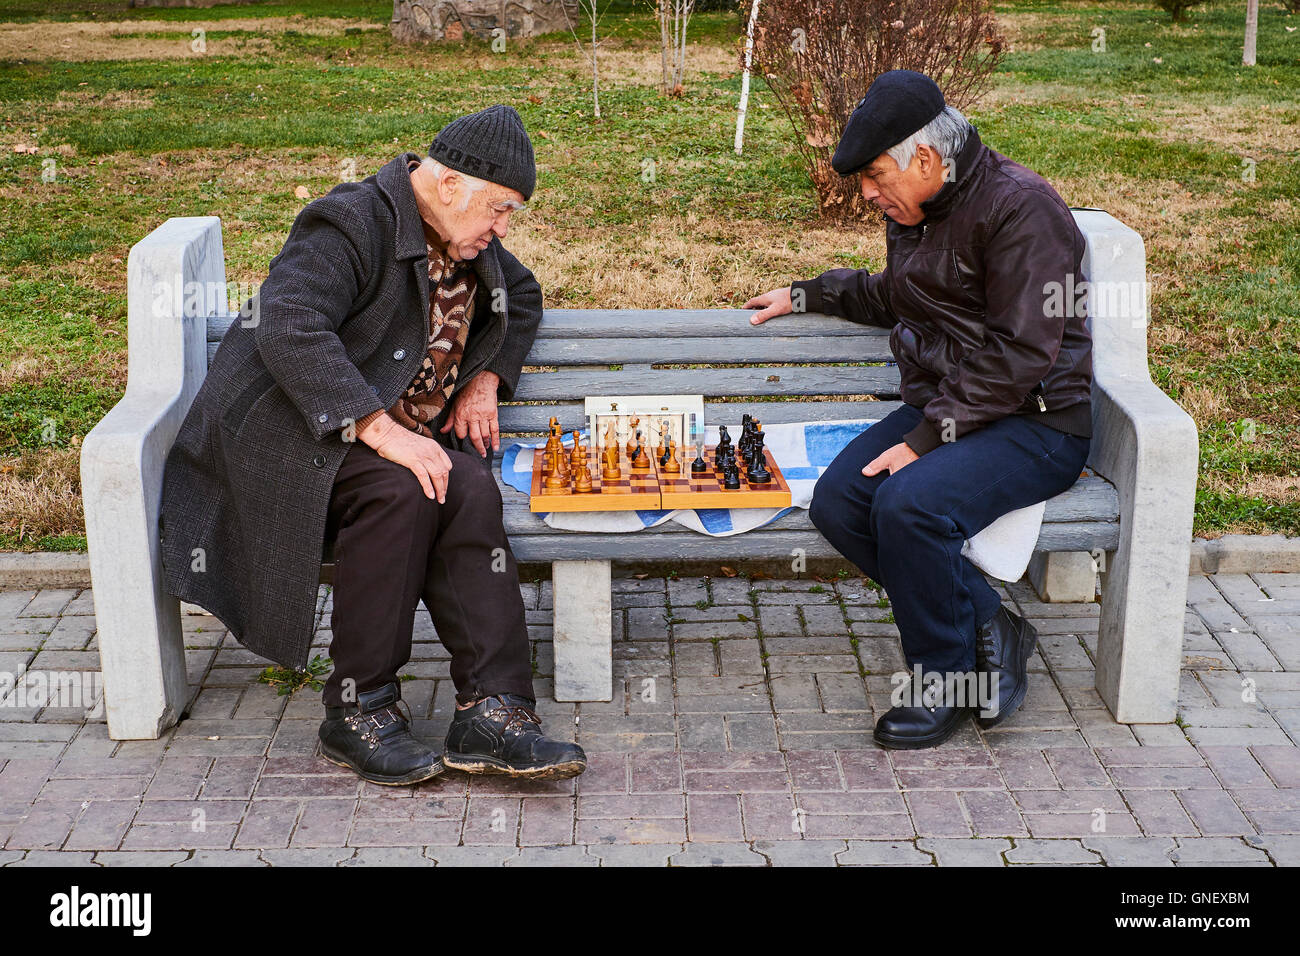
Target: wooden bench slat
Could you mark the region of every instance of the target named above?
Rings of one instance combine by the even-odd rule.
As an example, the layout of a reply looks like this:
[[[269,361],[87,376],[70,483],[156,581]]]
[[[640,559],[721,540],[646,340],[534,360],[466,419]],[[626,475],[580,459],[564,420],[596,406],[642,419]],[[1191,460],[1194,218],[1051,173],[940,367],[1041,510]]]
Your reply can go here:
[[[795,548],[802,548],[807,557],[844,559],[820,534],[810,531],[769,531],[761,529],[730,537],[710,537],[678,528],[682,533],[655,533],[657,528],[631,534],[583,534],[552,531],[548,534],[524,535],[511,540],[512,551],[518,561],[545,562],[557,560],[613,560],[631,562],[642,560],[710,560],[733,561],[751,558],[768,559],[790,555]],[[1118,523],[1085,523],[1044,524],[1037,545],[1038,549],[1050,551],[1115,551],[1119,540]]]
[[[1119,521],[1119,504],[1117,492],[1113,485],[1096,475],[1080,478],[1073,487],[1047,501],[1043,524],[1110,523]],[[528,495],[509,486],[498,475],[497,482],[503,501],[503,517],[507,533],[512,537],[538,534],[577,533],[558,531],[546,525],[539,514],[528,510]],[[798,508],[761,529],[784,529],[814,532],[807,509]],[[674,529],[704,537],[672,521],[660,526],[636,533],[660,533]],[[738,540],[746,535],[733,536],[733,540]]]
[[[882,419],[902,405],[901,401],[840,401],[801,402],[793,400],[762,402],[705,402],[705,422],[738,425],[745,414],[750,414],[765,425],[799,422]],[[499,426],[503,433],[546,433],[551,416],[557,417],[563,431],[586,428],[587,422],[581,401],[575,403],[526,405],[504,404],[499,407]]]
[[[537,338],[692,338],[718,336],[848,336],[888,340],[889,330],[854,323],[841,318],[816,314],[782,316],[757,326],[748,321],[754,312],[747,310],[652,310],[630,309],[598,310],[554,309],[545,311]]]
[[[871,348],[888,352],[889,330],[854,323],[841,318],[816,314],[782,316],[758,326],[750,325],[749,318],[753,313],[747,310],[591,310],[550,309],[544,311],[537,337],[539,341],[553,338],[566,339],[636,338],[645,339],[732,337],[743,335],[755,339],[791,337],[802,338],[845,337],[872,343]],[[207,341],[219,341],[237,314],[213,314],[207,320]]]
[[[514,396],[518,401],[575,399],[591,395],[615,395],[701,393],[707,396],[830,395],[860,394],[898,396],[900,379],[897,367],[868,366],[860,367],[825,367],[784,366],[723,369],[668,369],[628,368],[618,371],[566,371],[522,373]]]
[[[644,363],[648,359],[655,364],[800,362],[817,363],[893,362],[893,356],[884,337],[811,336],[803,337],[782,336],[745,339],[733,335],[663,340],[650,345],[644,338],[537,338],[529,354],[528,365],[566,365]]]

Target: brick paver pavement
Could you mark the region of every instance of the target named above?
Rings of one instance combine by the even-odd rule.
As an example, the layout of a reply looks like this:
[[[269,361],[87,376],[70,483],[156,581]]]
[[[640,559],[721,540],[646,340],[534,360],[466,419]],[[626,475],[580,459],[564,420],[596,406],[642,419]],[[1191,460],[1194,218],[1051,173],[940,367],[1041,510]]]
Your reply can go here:
[[[243,650],[210,615],[183,616],[193,698],[186,719],[158,741],[111,741],[99,708],[45,706],[42,694],[59,678],[93,694],[99,687],[91,591],[0,591],[0,865],[172,865],[776,865],[1287,865],[1300,861],[1300,574],[1223,574],[1190,578],[1178,724],[1116,725],[1093,689],[1098,604],[1041,604],[1025,582],[999,587],[1004,598],[1041,631],[1027,703],[1011,721],[987,733],[970,724],[938,750],[886,753],[871,742],[872,721],[889,706],[891,675],[903,665],[888,604],[864,581],[627,578],[614,580],[615,699],[608,703],[560,704],[551,699],[550,584],[523,584],[543,715],[551,732],[577,739],[591,756],[589,770],[575,781],[524,784],[452,773],[415,788],[374,787],[314,755],[320,696],[306,689],[284,698],[256,679],[266,662]],[[417,733],[441,740],[454,707],[447,656],[422,609],[404,690]],[[329,593],[321,588],[316,649],[328,646]]]

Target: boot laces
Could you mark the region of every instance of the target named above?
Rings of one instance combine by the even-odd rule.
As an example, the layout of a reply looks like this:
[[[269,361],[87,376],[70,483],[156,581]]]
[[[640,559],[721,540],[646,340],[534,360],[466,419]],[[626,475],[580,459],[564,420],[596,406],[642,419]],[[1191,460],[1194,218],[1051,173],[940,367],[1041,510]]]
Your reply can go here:
[[[512,704],[502,704],[490,711],[489,716],[495,719],[504,719],[503,731],[508,732],[514,727],[523,732],[525,723],[535,724],[540,732],[540,719],[534,711],[527,706]]]
[[[360,735],[373,747],[377,746],[381,739],[406,729],[411,723],[409,708],[403,713],[402,705],[406,702],[400,700],[394,704],[387,705],[374,711],[360,712],[348,718],[348,723],[354,730],[365,724],[368,728]]]

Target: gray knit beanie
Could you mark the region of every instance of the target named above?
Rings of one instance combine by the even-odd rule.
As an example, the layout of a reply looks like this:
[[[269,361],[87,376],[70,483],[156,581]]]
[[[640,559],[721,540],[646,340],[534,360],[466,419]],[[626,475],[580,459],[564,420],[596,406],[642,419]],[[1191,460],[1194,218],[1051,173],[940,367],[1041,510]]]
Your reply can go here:
[[[530,140],[519,115],[513,107],[499,104],[453,120],[438,133],[429,150],[430,156],[449,168],[519,191],[527,201],[531,196],[536,182],[535,158]]]

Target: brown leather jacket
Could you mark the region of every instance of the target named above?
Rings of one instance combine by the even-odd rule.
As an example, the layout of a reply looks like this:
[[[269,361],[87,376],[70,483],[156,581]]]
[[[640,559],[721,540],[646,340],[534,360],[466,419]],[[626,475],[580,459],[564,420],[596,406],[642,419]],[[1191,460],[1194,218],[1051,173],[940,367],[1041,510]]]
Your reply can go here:
[[[918,455],[1010,414],[1033,414],[1039,421],[1071,434],[1091,436],[1091,339],[1080,297],[1084,240],[1067,205],[1042,177],[984,145],[973,130],[955,162],[951,180],[921,206],[926,218],[917,226],[901,225],[886,217],[887,264],[882,273],[838,268],[792,285],[792,303],[803,311],[820,312],[892,330],[889,342],[900,370],[902,400],[923,410],[926,419],[903,438]]]

